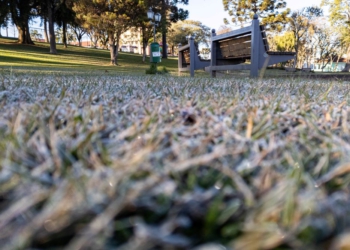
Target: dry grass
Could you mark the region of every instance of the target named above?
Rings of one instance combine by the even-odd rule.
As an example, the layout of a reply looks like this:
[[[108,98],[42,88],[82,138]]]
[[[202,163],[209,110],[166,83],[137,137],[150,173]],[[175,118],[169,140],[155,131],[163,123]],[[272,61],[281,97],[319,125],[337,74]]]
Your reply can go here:
[[[349,249],[350,205],[349,185],[350,181],[349,82],[322,80],[267,79],[258,83],[250,78],[233,79],[197,79],[166,77],[104,76],[93,77],[49,75],[15,75],[3,72],[0,76],[0,237],[1,249],[209,249]]]

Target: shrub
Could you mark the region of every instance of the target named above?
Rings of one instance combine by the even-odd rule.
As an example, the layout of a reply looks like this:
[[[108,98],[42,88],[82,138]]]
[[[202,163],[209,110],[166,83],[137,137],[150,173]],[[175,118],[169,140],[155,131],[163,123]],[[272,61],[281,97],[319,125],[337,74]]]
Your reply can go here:
[[[166,67],[163,66],[162,70],[160,71],[158,71],[157,66],[157,64],[155,63],[151,63],[150,66],[150,68],[146,70],[146,74],[165,74],[169,72],[166,68]]]

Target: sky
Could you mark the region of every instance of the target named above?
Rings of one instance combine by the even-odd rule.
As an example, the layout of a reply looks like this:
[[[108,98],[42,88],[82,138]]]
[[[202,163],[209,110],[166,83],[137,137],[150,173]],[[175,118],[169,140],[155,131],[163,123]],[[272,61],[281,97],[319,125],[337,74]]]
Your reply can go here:
[[[212,29],[217,29],[224,24],[223,20],[225,17],[230,20],[230,16],[225,12],[223,7],[222,0],[189,0],[189,5],[181,5],[181,7],[189,11],[189,20],[193,20],[201,22]],[[286,0],[288,9],[289,7],[292,11],[300,9],[304,7],[308,7],[314,5],[320,6],[322,0]]]
[[[189,20],[193,20],[202,22],[205,25],[212,29],[217,29],[224,24],[223,20],[225,17],[230,20],[231,19],[228,14],[224,10],[222,0],[189,0],[189,5],[179,5],[179,7],[189,10]],[[308,7],[314,5],[320,6],[322,0],[286,0],[287,3],[287,7],[291,9],[292,11],[300,9],[304,7]],[[13,27],[9,29],[9,36],[17,37],[17,33],[16,29]],[[39,28],[39,23],[31,24],[31,27]],[[5,36],[5,29],[1,29],[1,34]]]

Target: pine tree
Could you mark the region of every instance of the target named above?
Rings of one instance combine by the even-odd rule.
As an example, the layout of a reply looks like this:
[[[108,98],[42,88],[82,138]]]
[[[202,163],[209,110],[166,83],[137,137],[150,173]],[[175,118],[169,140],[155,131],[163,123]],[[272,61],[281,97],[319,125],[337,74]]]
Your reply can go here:
[[[261,23],[268,26],[268,28],[274,29],[281,30],[283,26],[287,21],[287,16],[291,10],[286,7],[286,2],[283,0],[223,0],[224,8],[232,18],[232,23],[243,25],[245,23],[252,20],[254,14],[257,13],[261,20]],[[227,24],[230,22],[226,19],[223,20]],[[277,11],[283,9],[285,10],[279,12]]]

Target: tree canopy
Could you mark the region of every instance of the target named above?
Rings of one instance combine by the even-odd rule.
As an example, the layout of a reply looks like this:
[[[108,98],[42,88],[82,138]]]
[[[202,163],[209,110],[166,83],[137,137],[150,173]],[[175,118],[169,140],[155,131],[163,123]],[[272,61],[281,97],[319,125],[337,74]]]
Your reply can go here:
[[[276,45],[276,50],[279,51],[293,51],[293,50],[295,46],[295,37],[293,32],[289,31],[288,31],[281,35],[277,35],[273,37],[274,42]]]
[[[133,20],[138,19],[140,3],[139,0],[97,0],[93,1],[89,0],[81,0],[75,4],[73,9],[77,13],[77,17],[85,26],[96,27],[107,34],[111,57],[111,64],[116,66],[118,53],[120,35],[133,25]]]
[[[323,0],[321,5],[324,6],[328,6],[329,8],[329,20],[334,28],[336,28],[341,34],[341,38],[342,42],[346,44],[349,48],[350,46],[350,1],[346,0]]]
[[[30,44],[34,44],[30,36],[29,26],[29,22],[37,15],[37,9],[40,3],[40,0],[1,0],[0,3],[1,10],[0,11],[0,24],[4,24],[4,23],[10,15],[12,22],[17,28],[19,34],[18,39],[19,43]]]
[[[301,10],[293,11],[291,15],[288,19],[288,30],[294,34],[295,45],[294,46],[296,53],[296,60],[298,65],[301,66],[303,61],[298,59],[304,59],[300,55],[299,50],[303,48],[308,44],[309,44],[312,39],[312,33],[315,28],[315,24],[314,22],[316,18],[323,15],[323,10],[318,7],[313,6],[309,7],[303,8]]]
[[[287,19],[290,9],[286,8],[286,2],[283,0],[223,0],[224,9],[232,18],[231,20],[233,23],[242,25],[246,22],[252,19],[252,18],[255,13],[261,18],[261,23],[265,25],[271,26],[275,28],[281,29],[282,25],[286,23]],[[223,20],[227,24],[230,22],[226,19]]]
[[[187,39],[189,36],[193,36],[196,43],[199,44],[204,44],[209,47],[209,43],[210,35],[211,35],[210,28],[202,24],[201,22],[197,21],[190,20],[186,20],[184,21],[180,21],[176,23],[173,24],[170,29],[168,34],[170,43],[173,51],[174,47],[178,46],[179,43],[183,44],[181,45],[187,44]]]

